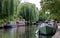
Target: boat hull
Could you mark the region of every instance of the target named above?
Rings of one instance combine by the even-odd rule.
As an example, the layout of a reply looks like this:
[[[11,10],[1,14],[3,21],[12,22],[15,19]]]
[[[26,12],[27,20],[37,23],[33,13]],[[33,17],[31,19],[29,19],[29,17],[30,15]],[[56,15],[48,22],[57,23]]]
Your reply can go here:
[[[56,33],[56,29],[52,27],[46,26],[42,27],[40,27],[39,31],[40,29],[40,34],[43,35],[54,35]]]

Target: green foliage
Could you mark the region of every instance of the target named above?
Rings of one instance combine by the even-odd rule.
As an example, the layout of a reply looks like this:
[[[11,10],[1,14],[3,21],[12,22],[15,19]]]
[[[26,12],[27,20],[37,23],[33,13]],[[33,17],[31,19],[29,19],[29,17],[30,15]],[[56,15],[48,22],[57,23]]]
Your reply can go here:
[[[50,15],[52,19],[55,19],[60,20],[60,16],[57,14],[52,14]]]
[[[41,4],[41,7],[42,7],[43,11],[45,11],[46,12],[48,10],[50,11],[51,14],[56,14],[54,16],[58,16],[56,19],[59,18],[60,15],[60,0],[41,0],[40,4]],[[56,15],[57,14],[57,15]]]
[[[16,10],[17,6],[17,1],[19,0],[0,0],[0,20],[4,19],[5,21],[5,19],[9,20],[12,19],[13,15],[14,17],[15,11],[17,14],[17,8]]]
[[[45,14],[43,10],[40,10],[39,13],[39,20],[42,20],[43,21],[47,19],[47,14]]]
[[[39,14],[37,7],[33,4],[29,3],[23,3],[19,6],[21,6],[19,13],[19,16],[21,16],[27,21],[33,22],[38,20]]]

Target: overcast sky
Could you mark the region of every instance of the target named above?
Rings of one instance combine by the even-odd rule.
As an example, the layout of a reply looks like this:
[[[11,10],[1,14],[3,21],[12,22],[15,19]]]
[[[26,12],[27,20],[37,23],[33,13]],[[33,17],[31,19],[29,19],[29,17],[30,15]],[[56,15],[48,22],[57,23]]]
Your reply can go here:
[[[24,3],[22,2],[28,2],[32,3],[36,5],[36,8],[37,6],[39,10],[41,7],[40,6],[40,2],[39,4],[40,0],[23,0],[20,2]]]

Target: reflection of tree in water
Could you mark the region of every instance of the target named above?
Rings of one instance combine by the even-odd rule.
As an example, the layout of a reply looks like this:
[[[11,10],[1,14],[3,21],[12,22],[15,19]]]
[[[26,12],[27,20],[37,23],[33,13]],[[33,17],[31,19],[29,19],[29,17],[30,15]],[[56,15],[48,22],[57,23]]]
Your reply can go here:
[[[5,32],[9,32],[10,34],[11,30],[12,29],[4,29]]]
[[[14,38],[15,37],[14,33],[15,33],[14,29],[3,29],[2,35],[3,37],[1,38]]]
[[[0,38],[2,37],[2,38],[35,38],[34,32],[35,33],[36,27],[35,26],[26,26],[26,27],[24,26],[24,27],[19,27],[19,28],[12,28],[12,29],[3,29],[3,32],[0,32]],[[27,30],[24,32],[24,30]],[[25,28],[24,27],[25,27]],[[26,29],[25,29],[26,28]],[[22,32],[23,31],[23,32]],[[24,33],[23,32],[24,32]],[[2,34],[2,35],[1,35]],[[2,36],[3,36],[3,37]]]
[[[36,27],[34,26],[26,26],[25,31],[26,29],[25,34],[25,38],[37,38],[35,37],[35,33]]]
[[[17,27],[16,32],[16,38],[26,38],[24,37],[25,35],[24,36],[25,31],[25,27],[23,26],[19,27]]]

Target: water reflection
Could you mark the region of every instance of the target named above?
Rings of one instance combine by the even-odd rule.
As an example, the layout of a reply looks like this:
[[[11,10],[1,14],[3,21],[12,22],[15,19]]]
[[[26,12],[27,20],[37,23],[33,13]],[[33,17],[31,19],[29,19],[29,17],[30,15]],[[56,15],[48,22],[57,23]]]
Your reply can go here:
[[[20,28],[15,28],[3,29],[0,30],[0,38],[15,38],[19,37],[20,34],[24,32],[25,32],[25,27],[18,27]]]
[[[34,24],[33,26],[23,26],[16,28],[4,29],[0,30],[0,38],[37,38],[35,35],[35,30],[36,32],[37,28]]]

